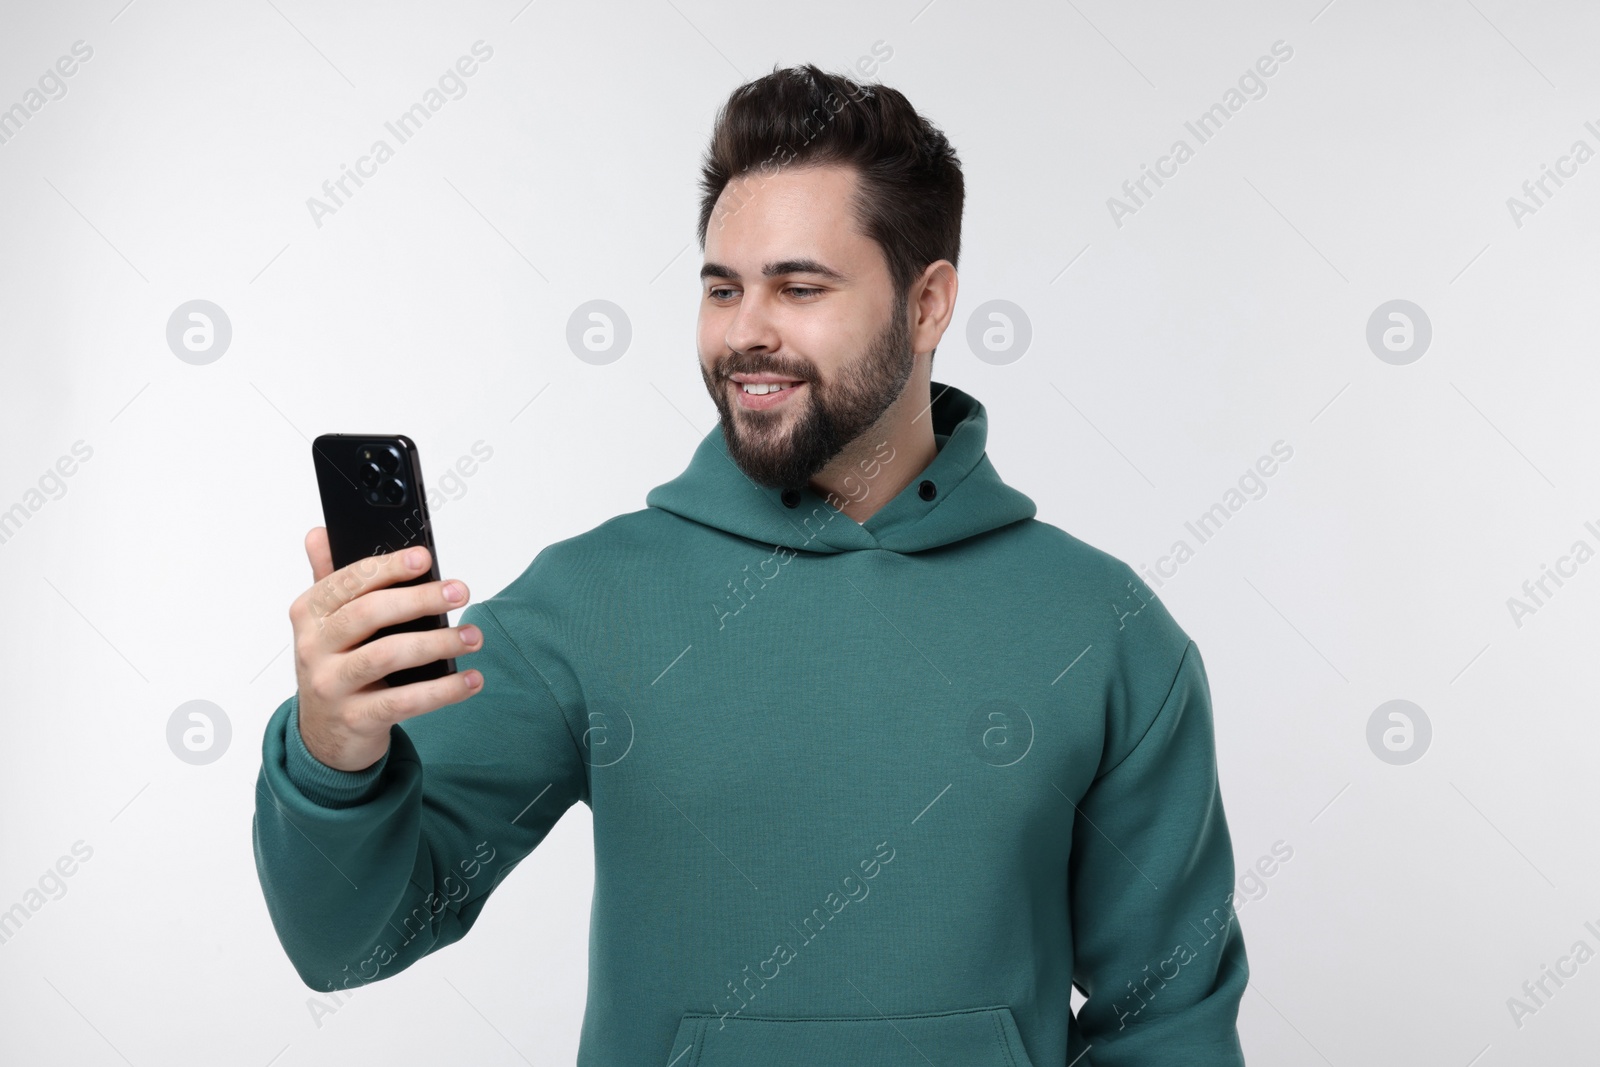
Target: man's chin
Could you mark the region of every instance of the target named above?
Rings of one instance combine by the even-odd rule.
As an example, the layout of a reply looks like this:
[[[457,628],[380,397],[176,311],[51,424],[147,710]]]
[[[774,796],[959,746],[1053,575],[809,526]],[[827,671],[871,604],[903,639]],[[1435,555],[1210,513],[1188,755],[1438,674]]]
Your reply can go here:
[[[770,442],[763,441],[752,448],[747,435],[729,443],[729,455],[747,478],[767,488],[784,488],[797,487],[808,483],[811,474],[798,469],[793,461],[794,457],[785,436],[783,440]]]
[[[766,411],[742,408],[736,398],[725,408],[719,405],[723,421],[723,435],[729,455],[748,479],[767,488],[786,488],[804,486],[821,466],[807,471],[795,463],[795,452],[800,445],[795,436],[803,431],[807,412],[805,406],[812,398],[796,396],[792,411],[777,409]]]
[[[769,447],[759,446],[752,449],[744,438],[736,442],[729,442],[728,454],[749,479],[769,488],[786,487],[786,471],[782,456]]]
[[[774,480],[773,475],[764,468],[760,467],[753,468],[735,457],[735,463],[748,480],[765,488],[783,488],[787,486],[780,480]]]

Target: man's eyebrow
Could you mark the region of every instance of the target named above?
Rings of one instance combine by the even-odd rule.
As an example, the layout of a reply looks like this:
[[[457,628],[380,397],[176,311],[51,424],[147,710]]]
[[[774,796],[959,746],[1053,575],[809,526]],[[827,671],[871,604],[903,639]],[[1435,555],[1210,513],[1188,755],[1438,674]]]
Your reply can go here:
[[[848,276],[814,259],[800,258],[767,263],[761,273],[768,278],[797,273],[814,274],[835,282],[847,282]],[[718,278],[736,282],[741,280],[739,273],[729,266],[707,261],[700,270],[700,279]]]

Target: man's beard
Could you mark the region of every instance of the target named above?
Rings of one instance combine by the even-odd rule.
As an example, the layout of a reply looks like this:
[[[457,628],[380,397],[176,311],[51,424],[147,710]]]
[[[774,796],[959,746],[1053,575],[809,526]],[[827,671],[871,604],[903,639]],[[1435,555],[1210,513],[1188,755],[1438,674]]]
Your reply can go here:
[[[864,356],[838,372],[835,380],[821,381],[810,361],[783,365],[761,356],[730,355],[721,360],[713,377],[701,363],[701,375],[718,409],[722,433],[730,456],[751,480],[769,487],[802,487],[847,446],[868,431],[901,394],[913,371],[914,361],[906,315],[906,302],[903,298]],[[773,411],[734,410],[738,400],[730,399],[729,374],[784,374],[804,381],[806,397],[792,398]],[[804,409],[795,413],[781,410],[798,404]]]

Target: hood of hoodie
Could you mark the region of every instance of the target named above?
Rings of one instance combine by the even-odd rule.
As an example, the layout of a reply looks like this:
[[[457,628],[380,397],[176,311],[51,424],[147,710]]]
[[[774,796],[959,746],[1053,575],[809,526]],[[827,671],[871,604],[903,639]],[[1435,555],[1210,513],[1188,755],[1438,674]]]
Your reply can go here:
[[[910,553],[942,547],[1035,516],[1037,507],[1028,496],[1004,483],[986,455],[987,415],[981,402],[954,386],[931,381],[931,416],[937,451],[935,458],[903,489],[862,524],[839,511],[809,487],[787,488],[764,487],[747,476],[730,455],[719,424],[704,437],[683,473],[647,493],[646,505],[759,543],[821,554],[873,549]]]

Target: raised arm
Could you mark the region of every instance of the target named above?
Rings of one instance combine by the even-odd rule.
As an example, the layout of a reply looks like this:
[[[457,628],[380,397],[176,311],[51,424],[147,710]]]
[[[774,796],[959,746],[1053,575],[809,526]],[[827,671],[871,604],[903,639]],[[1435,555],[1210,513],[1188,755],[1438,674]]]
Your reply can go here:
[[[330,639],[348,649],[340,655],[367,658],[312,666],[267,723],[257,784],[253,837],[258,874],[272,921],[291,963],[307,985],[319,990],[352,987],[388,977],[467,933],[499,879],[539,844],[568,807],[588,799],[587,771],[572,727],[582,694],[553,639],[552,617],[536,595],[546,571],[543,552],[518,580],[494,597],[465,609],[459,626],[427,635],[395,634],[356,648],[363,635],[397,620],[364,594],[336,610],[369,600],[367,617]],[[380,680],[388,671],[457,654],[457,675],[391,688]],[[358,771],[332,764],[370,761],[360,731],[383,730],[387,750]],[[482,632],[475,651],[446,653],[423,643],[455,640],[470,626]],[[318,726],[304,727],[302,696],[314,686],[325,703]],[[418,604],[422,610],[447,610],[436,582],[393,593],[440,598],[440,606]],[[454,702],[435,704],[427,687],[459,686]],[[478,690],[468,690],[465,680],[474,671],[482,675]],[[332,740],[343,730],[354,730],[348,747]]]

